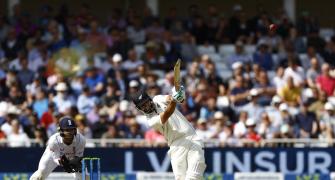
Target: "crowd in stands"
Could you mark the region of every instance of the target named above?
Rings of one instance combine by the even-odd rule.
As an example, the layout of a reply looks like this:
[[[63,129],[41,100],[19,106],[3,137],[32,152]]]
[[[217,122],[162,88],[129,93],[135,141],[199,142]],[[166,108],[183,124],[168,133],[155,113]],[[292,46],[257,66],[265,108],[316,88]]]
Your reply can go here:
[[[0,13],[0,141],[6,139],[8,147],[31,146],[44,146],[50,136],[57,132],[57,125],[60,117],[67,115],[75,119],[79,132],[87,138],[101,139],[102,146],[110,146],[105,140],[115,138],[144,139],[151,143],[165,142],[164,137],[154,130],[148,128],[145,117],[138,112],[131,103],[131,94],[145,88],[150,96],[161,94],[170,94],[173,86],[173,66],[178,58],[182,59],[182,79],[187,91],[187,100],[177,107],[194,126],[198,134],[205,140],[218,139],[226,146],[243,146],[241,138],[257,143],[264,139],[285,138],[295,138],[333,140],[335,132],[335,37],[324,37],[319,34],[321,29],[316,18],[305,12],[293,23],[281,9],[269,13],[261,9],[257,14],[246,14],[241,5],[235,5],[230,12],[221,13],[214,4],[206,8],[191,4],[185,17],[179,17],[181,9],[170,8],[165,17],[154,17],[149,8],[139,9],[131,7],[125,11],[117,8],[111,10],[111,14],[103,20],[97,19],[87,4],[78,5],[78,11],[70,12],[65,4],[56,9],[46,5],[42,6],[38,15],[34,16],[26,12],[18,3],[13,10],[14,14],[10,18]],[[268,27],[272,22],[278,25],[277,31],[269,31]],[[29,138],[38,143],[30,144]]]

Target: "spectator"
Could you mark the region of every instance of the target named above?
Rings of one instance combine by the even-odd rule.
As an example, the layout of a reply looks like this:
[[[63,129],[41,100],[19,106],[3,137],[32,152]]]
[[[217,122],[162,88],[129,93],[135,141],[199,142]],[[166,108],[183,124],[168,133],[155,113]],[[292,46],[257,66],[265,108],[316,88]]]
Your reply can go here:
[[[93,109],[95,104],[96,104],[97,100],[97,98],[91,94],[89,87],[85,86],[81,95],[79,95],[77,102],[77,107],[80,113],[84,115],[85,115]]]
[[[216,99],[214,97],[210,97],[210,99],[209,97],[201,108],[200,110],[200,114],[199,117],[206,120],[213,118],[214,114],[218,109],[216,107]]]
[[[321,57],[319,53],[317,53],[314,47],[311,46],[307,48],[306,58],[302,59],[300,59],[302,66],[305,69],[309,69],[311,67],[312,59],[316,59],[318,64],[323,64],[324,62],[323,58]]]
[[[329,102],[326,102],[324,106],[325,111],[321,117],[320,120],[320,124],[321,132],[322,132],[319,137],[319,138],[328,139],[333,139],[335,136],[334,125],[335,127],[335,110],[334,105]]]
[[[247,98],[249,95],[248,89],[246,88],[245,79],[244,80],[243,76],[238,76],[235,78],[236,82],[235,87],[232,88],[231,91],[230,101],[234,104],[234,106],[238,108],[238,107],[242,107],[242,106],[247,104],[248,102]]]
[[[101,139],[101,143],[102,147],[109,147],[113,144],[109,144],[107,141],[106,143],[107,139],[115,139],[120,138],[117,127],[114,124],[110,123],[108,125],[107,123],[108,127],[108,128],[107,132],[103,133]]]
[[[264,42],[260,42],[258,47],[258,51],[253,54],[253,63],[255,63],[259,65],[263,69],[268,71],[273,69],[274,67],[274,65],[272,57],[270,53],[269,52],[269,46]]]
[[[146,131],[144,137],[147,142],[150,146],[161,146],[165,144],[166,144],[166,140],[165,140],[163,135],[162,135],[157,131],[153,129],[150,129]]]
[[[273,53],[278,53],[280,49],[283,45],[282,38],[278,35],[276,31],[269,30],[267,34],[266,35],[261,37],[258,41],[259,45],[260,44],[264,43],[269,46],[269,51]]]
[[[46,143],[45,130],[40,128],[39,128],[35,130],[34,133],[34,139],[33,137],[34,142],[33,146],[40,147],[45,147]]]
[[[57,132],[58,132],[59,122],[59,117],[60,119],[63,115],[59,113],[55,114],[57,113],[54,113],[54,117],[51,119],[53,120],[52,123],[50,123],[47,129],[47,134],[49,138],[54,134]]]
[[[196,131],[197,135],[205,141],[211,139],[214,134],[214,133],[209,130],[207,126],[208,123],[206,122],[209,121],[203,118],[199,118],[201,119],[198,119],[197,123],[197,127]]]
[[[234,54],[230,55],[229,59],[228,57],[229,67],[233,67],[231,66],[236,62],[241,62],[242,64],[246,64],[251,62],[251,57],[247,54],[244,52],[244,47],[243,42],[239,41],[238,40],[235,44],[235,50]]]
[[[0,131],[0,141],[4,140],[5,138],[6,140],[6,136],[5,133],[1,131],[1,128]]]
[[[107,111],[105,110],[107,109],[100,109],[99,112],[99,121],[95,122],[92,127],[93,138],[101,138],[106,131],[108,131],[109,127],[114,125],[109,125],[107,130],[107,126],[110,120],[109,121],[109,116]],[[110,127],[112,128],[114,127]],[[106,134],[105,136],[107,136]]]
[[[71,107],[75,105],[75,101],[72,96],[69,95],[67,91],[68,91],[67,85],[63,82],[59,82],[55,87],[55,89],[57,92],[56,96],[54,98],[53,96],[53,101],[55,104],[57,108],[58,112],[65,114],[69,114],[70,110]]]
[[[22,105],[25,101],[24,95],[20,90],[20,89],[17,85],[13,84],[13,85],[9,87],[9,98],[8,96],[7,100],[14,105]]]
[[[257,121],[256,122],[261,119],[261,115],[264,111],[264,108],[260,106],[259,102],[258,104],[258,99],[261,92],[259,90],[255,89],[251,89],[249,92],[249,94],[250,102],[242,107],[241,110],[246,112],[248,113],[248,117],[253,119]]]
[[[258,126],[258,130],[257,131],[260,136],[264,139],[273,139],[276,134],[278,131],[278,129],[272,124],[273,120],[272,121],[266,112],[263,112],[261,116],[261,122]]]
[[[289,66],[285,69],[284,74],[284,79],[287,80],[288,80],[289,77],[292,77],[295,86],[300,86],[300,87],[304,85],[305,78],[305,74],[304,70],[300,65],[299,67],[297,59],[288,59],[288,64]]]
[[[267,106],[270,104],[271,100],[271,99],[276,93],[276,89],[274,85],[269,80],[268,76],[266,71],[260,71],[258,78],[256,78],[256,82],[253,87],[254,88],[258,91],[259,96],[258,103],[262,106]]]
[[[21,88],[22,89],[25,91],[27,85],[32,83],[34,78],[34,72],[28,69],[28,63],[27,59],[22,59],[20,62],[20,64],[22,68],[19,72],[18,70],[18,74],[17,74],[19,82],[20,82]]]
[[[13,120],[11,124],[12,129],[12,133],[9,134],[7,138],[9,143],[9,147],[30,147],[30,141],[26,133],[20,131],[20,125],[18,121],[17,120]]]
[[[311,66],[307,71],[306,76],[307,85],[312,88],[315,88],[316,86],[316,79],[319,74],[320,74],[320,71],[319,64],[316,58],[313,58],[310,60]]]
[[[23,69],[22,65],[27,65],[28,62],[26,61],[27,59],[27,54],[25,50],[20,50],[19,52],[18,50],[17,56],[16,58],[12,60],[9,64],[9,69],[10,69],[16,72],[17,72]],[[27,62],[24,62],[25,61]]]
[[[40,122],[41,126],[45,128],[46,129],[48,129],[50,125],[54,122],[56,110],[55,108],[55,104],[51,102],[48,103],[48,107],[47,111],[44,112],[40,118]]]
[[[281,89],[279,90],[278,94],[282,99],[284,102],[293,107],[299,104],[300,101],[301,103],[301,88],[295,85],[293,81],[294,81],[292,77],[288,77],[286,85]]]
[[[181,44],[181,51],[180,49],[182,59],[186,61],[191,63],[193,59],[199,55],[198,52],[196,44],[196,41],[194,36],[188,32],[185,32],[182,37]]]
[[[92,68],[88,68],[85,73],[85,83],[89,88],[90,92],[96,95],[101,95],[101,93],[103,93],[105,79],[102,73],[98,71],[95,67],[90,67]]]
[[[334,35],[331,39],[330,43],[329,41],[326,47],[325,52],[323,56],[326,63],[327,61],[328,65],[329,63],[331,67],[335,67],[335,38]]]
[[[216,106],[218,109],[222,109],[226,108],[225,109],[230,107],[229,95],[229,91],[227,86],[229,86],[225,83],[220,83],[218,87],[218,94],[216,102]]]
[[[241,143],[240,143],[238,138],[234,136],[233,132],[233,128],[231,123],[228,121],[226,121],[223,125],[223,130],[221,132],[218,136],[218,137],[223,144],[224,142],[224,146],[233,147],[237,147],[241,146]]]
[[[140,125],[134,120],[132,120],[129,124],[129,131],[126,135],[125,137],[127,138],[136,139],[143,139],[144,137],[144,136],[140,128]]]
[[[239,114],[239,118],[238,122],[234,125],[234,136],[238,138],[242,138],[247,132],[246,123],[245,125],[247,118],[248,120],[248,113],[245,111],[241,111]]]
[[[128,52],[128,60],[124,61],[122,65],[123,69],[127,71],[128,77],[130,79],[134,79],[139,77],[138,73],[137,72],[137,67],[143,64],[143,61],[137,58],[137,55],[135,49],[130,49]]]
[[[317,122],[318,123],[316,119],[316,115],[313,113],[308,111],[308,107],[309,103],[307,102],[303,102],[303,105],[301,105],[300,112],[296,115],[295,116],[295,122],[299,129],[299,137],[302,138],[315,138],[319,136],[317,136],[318,126]]]
[[[112,106],[122,98],[120,98],[121,94],[121,91],[120,91],[116,82],[108,82],[107,86],[106,87],[106,92],[101,98],[102,103],[107,106],[110,107]]]
[[[2,41],[6,39],[5,38],[10,28],[9,24],[6,22],[6,18],[4,14],[1,13],[0,16],[0,42],[4,42]]]
[[[307,48],[306,45],[306,43],[304,41],[303,36],[301,36],[301,33],[297,31],[298,30],[294,27],[291,27],[289,31],[289,37],[288,41],[290,41],[287,43],[293,44],[294,48],[295,49],[297,53],[305,53]]]
[[[47,111],[48,111],[48,107],[49,101],[47,97],[46,96],[45,92],[41,89],[38,89],[35,98],[36,98],[32,105],[33,107],[34,112],[36,112],[39,119],[41,119],[42,115]]]
[[[255,128],[256,128],[256,121],[253,119],[252,118],[248,118],[245,123],[247,129],[247,133],[245,135],[246,140],[252,141],[256,143],[257,144],[253,144],[257,146],[259,142],[262,138],[261,137],[257,132]],[[247,142],[246,146],[248,144]]]
[[[330,96],[334,95],[335,85],[335,78],[330,75],[330,68],[329,64],[325,63],[322,66],[322,74],[319,75],[316,80],[317,86],[319,90],[323,91],[328,95],[326,96]]]
[[[323,91],[316,91],[318,92],[317,99],[316,101],[312,103],[309,107],[309,111],[310,111],[316,114],[319,119],[321,117],[324,112],[324,105],[326,104],[327,100],[327,94]]]
[[[128,26],[127,29],[128,36],[131,41],[135,44],[144,44],[145,42],[146,37],[146,33],[144,29],[142,27],[142,23],[139,17],[135,17],[132,25]]]
[[[148,40],[157,41],[155,42],[160,42],[164,31],[164,28],[162,27],[158,18],[155,18],[149,26],[149,27],[146,28],[146,37]]]
[[[7,35],[4,41],[3,40],[1,46],[4,52],[7,59],[12,60],[16,58],[17,57],[17,53],[24,48],[24,44],[22,39],[18,38],[16,31],[14,27],[10,27],[7,33]]]
[[[281,117],[281,113],[279,108],[282,101],[282,100],[278,95],[274,95],[271,102],[271,106],[266,107],[265,110],[265,111],[269,117],[269,118],[271,121],[272,126],[275,128],[280,129],[280,127],[283,123],[283,119]]]
[[[78,132],[84,136],[85,138],[90,139],[92,138],[92,132],[90,128],[90,127],[87,126],[87,123],[85,117],[82,115],[79,114],[75,116],[75,120],[77,127]]]

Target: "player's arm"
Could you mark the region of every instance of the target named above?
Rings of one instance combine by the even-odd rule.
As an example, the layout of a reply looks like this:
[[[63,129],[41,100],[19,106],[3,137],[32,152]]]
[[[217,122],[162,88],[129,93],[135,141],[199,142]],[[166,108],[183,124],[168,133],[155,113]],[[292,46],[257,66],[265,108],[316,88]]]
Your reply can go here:
[[[170,99],[168,95],[167,99],[168,97],[170,100],[169,99],[168,104],[164,112],[160,113],[160,116],[162,124],[165,124],[169,118],[173,113],[176,107],[177,102],[172,100],[171,99],[171,95],[170,97]]]
[[[160,116],[162,124],[165,124],[168,120],[169,118],[173,113],[176,107],[177,103],[183,103],[185,99],[185,90],[183,86],[182,85],[178,91],[176,91],[174,87],[172,90],[172,95],[167,96],[167,100],[168,104],[164,112],[160,113]]]
[[[49,150],[49,154],[50,153],[53,160],[57,165],[60,165],[60,162],[59,161],[61,157],[60,154],[59,146],[56,143],[56,139],[53,135],[49,140],[47,144],[47,147],[46,148],[48,152]]]

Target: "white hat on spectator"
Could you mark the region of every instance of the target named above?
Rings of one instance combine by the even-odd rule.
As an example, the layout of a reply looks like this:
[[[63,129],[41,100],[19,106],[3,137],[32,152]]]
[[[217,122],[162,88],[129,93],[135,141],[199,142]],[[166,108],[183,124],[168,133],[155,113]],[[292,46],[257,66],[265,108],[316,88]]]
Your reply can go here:
[[[306,88],[304,92],[305,93],[303,93],[306,98],[313,98],[314,94],[312,89],[310,88]]]
[[[281,103],[279,107],[279,110],[282,111],[288,111],[288,105],[285,103]]]
[[[247,119],[245,124],[247,125],[245,126],[252,126],[256,125],[256,122],[254,118],[249,118]]]
[[[334,110],[334,105],[332,103],[328,102],[326,102],[324,106],[324,109],[327,110]]]
[[[201,60],[204,61],[209,61],[210,60],[210,56],[208,54],[204,54],[201,56]]]
[[[256,89],[254,88],[250,90],[250,94],[251,96],[255,96],[259,95],[259,91]]]
[[[123,112],[128,110],[129,106],[129,102],[126,100],[122,100],[119,105],[119,110]]]
[[[0,102],[0,117],[5,116],[7,114],[8,108],[8,103],[4,101]]]
[[[276,95],[274,96],[273,97],[271,103],[271,104],[280,103],[282,100],[280,96]]]
[[[333,105],[335,105],[335,96],[331,96],[327,98],[328,102],[329,102]]]
[[[9,114],[16,114],[16,115],[21,113],[21,110],[14,105],[9,105],[7,112]]]
[[[198,124],[206,123],[207,122],[205,118],[199,118],[197,121]]]
[[[61,82],[57,83],[57,84],[55,88],[56,91],[66,91],[67,90],[67,86],[66,83],[62,82]]]
[[[214,114],[214,119],[222,119],[224,116],[224,114],[220,111],[216,111]]]
[[[121,54],[117,53],[115,54],[114,54],[112,58],[113,62],[118,62],[122,61],[122,57]]]
[[[106,108],[102,108],[98,111],[98,115],[101,116],[109,116],[108,109]]]
[[[243,64],[239,61],[232,64],[232,69],[235,70],[243,66]]]
[[[129,87],[135,88],[133,87],[138,87],[139,85],[138,81],[134,80],[131,80],[129,83]]]
[[[290,128],[288,124],[284,124],[280,127],[280,131],[283,135],[284,134],[288,133]]]

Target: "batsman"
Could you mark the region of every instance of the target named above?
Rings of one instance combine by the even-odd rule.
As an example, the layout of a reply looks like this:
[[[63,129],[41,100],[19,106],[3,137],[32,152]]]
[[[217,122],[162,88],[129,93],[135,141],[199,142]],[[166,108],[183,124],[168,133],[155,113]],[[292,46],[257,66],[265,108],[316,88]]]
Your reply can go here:
[[[185,100],[185,91],[184,87],[180,85],[180,60],[178,60],[174,68],[174,86],[170,95],[158,95],[152,98],[144,91],[134,96],[133,102],[138,110],[146,115],[148,121],[148,125],[163,134],[170,148],[168,154],[170,158],[173,171],[176,180],[198,180],[203,179],[203,174],[206,167],[203,148],[204,146],[201,138],[197,135],[195,130],[192,125],[176,108],[177,103],[183,103]]]

